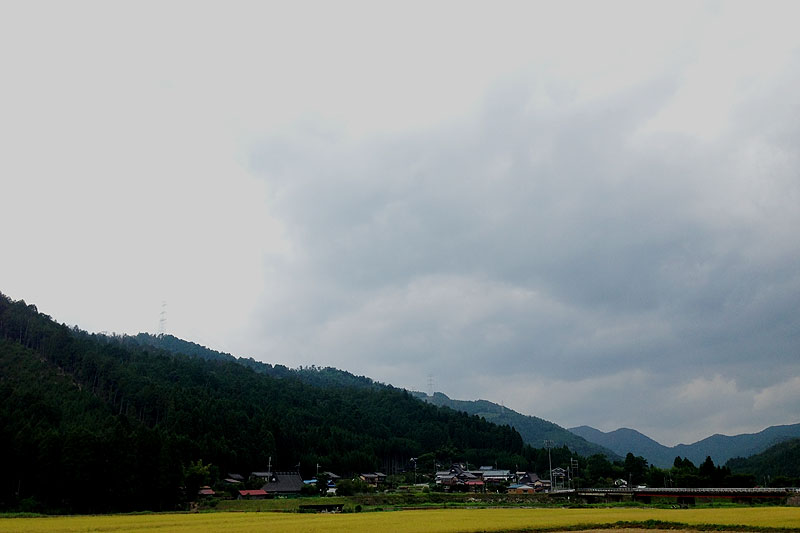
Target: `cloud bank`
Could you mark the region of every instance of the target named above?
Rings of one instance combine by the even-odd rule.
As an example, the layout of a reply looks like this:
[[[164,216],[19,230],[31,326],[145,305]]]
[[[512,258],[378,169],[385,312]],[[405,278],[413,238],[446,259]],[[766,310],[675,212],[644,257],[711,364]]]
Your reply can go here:
[[[14,3],[0,26],[0,56],[9,73],[0,99],[3,203],[0,215],[10,256],[0,264],[4,293],[31,301],[59,319],[96,331],[155,331],[162,299],[168,301],[169,331],[218,349],[285,365],[331,365],[399,386],[424,390],[431,374],[436,388],[458,399],[486,398],[566,426],[635,427],[667,445],[700,439],[714,432],[736,433],[799,420],[796,376],[800,375],[800,176],[800,50],[795,3],[537,3],[317,3],[124,5],[81,2],[38,9]]]

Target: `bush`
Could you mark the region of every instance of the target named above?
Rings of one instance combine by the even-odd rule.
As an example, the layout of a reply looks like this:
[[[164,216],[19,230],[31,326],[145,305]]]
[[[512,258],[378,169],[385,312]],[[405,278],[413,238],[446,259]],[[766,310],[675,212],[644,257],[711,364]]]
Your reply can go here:
[[[23,513],[37,513],[41,512],[43,507],[42,504],[32,497],[24,499],[20,501],[19,506],[19,510]]]
[[[312,484],[306,484],[301,487],[300,494],[304,496],[318,496],[319,492],[316,485]]]
[[[336,484],[337,492],[337,496],[352,496],[356,494],[370,493],[375,492],[375,489],[361,480],[355,479],[357,480],[341,480]]]

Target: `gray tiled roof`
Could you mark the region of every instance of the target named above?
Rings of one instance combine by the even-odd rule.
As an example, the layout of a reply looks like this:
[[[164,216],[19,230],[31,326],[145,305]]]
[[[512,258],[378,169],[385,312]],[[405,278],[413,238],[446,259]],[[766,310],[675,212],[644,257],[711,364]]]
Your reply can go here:
[[[262,486],[261,488],[269,493],[285,493],[300,492],[300,491],[304,484],[302,478],[298,472],[274,472],[269,482]]]

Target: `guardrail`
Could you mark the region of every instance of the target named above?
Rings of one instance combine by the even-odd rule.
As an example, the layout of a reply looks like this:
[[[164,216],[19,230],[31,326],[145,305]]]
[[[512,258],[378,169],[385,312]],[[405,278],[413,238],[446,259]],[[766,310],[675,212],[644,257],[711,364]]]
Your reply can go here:
[[[686,504],[693,505],[697,499],[706,499],[710,500],[717,499],[748,500],[787,499],[799,493],[799,489],[793,488],[685,488],[651,487],[622,488],[616,487],[614,488],[594,488],[580,489],[574,492],[577,496],[581,496],[590,500],[599,498],[615,500],[631,499],[635,501],[649,502],[653,498],[676,498],[679,504]]]
[[[686,494],[750,494],[754,495],[761,494],[765,495],[774,494],[790,494],[800,492],[800,489],[794,488],[675,488],[659,487],[655,488],[651,487],[623,488],[613,487],[615,488],[594,488],[578,489],[577,493],[612,494],[646,494],[657,493],[662,494],[667,493],[679,495]]]

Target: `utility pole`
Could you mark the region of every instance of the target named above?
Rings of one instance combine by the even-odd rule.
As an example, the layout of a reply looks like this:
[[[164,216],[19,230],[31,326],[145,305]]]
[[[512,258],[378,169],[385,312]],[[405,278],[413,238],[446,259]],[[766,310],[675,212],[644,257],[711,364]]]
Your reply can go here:
[[[548,451],[549,474],[550,484],[550,490],[552,493],[553,489],[552,466],[550,450],[554,442],[550,440],[545,440],[544,443]]]
[[[578,465],[578,460],[574,458],[570,458],[570,465],[572,472],[571,479],[572,477],[573,485],[572,489],[577,489],[576,485],[575,480],[577,476],[578,469],[579,463]]]

